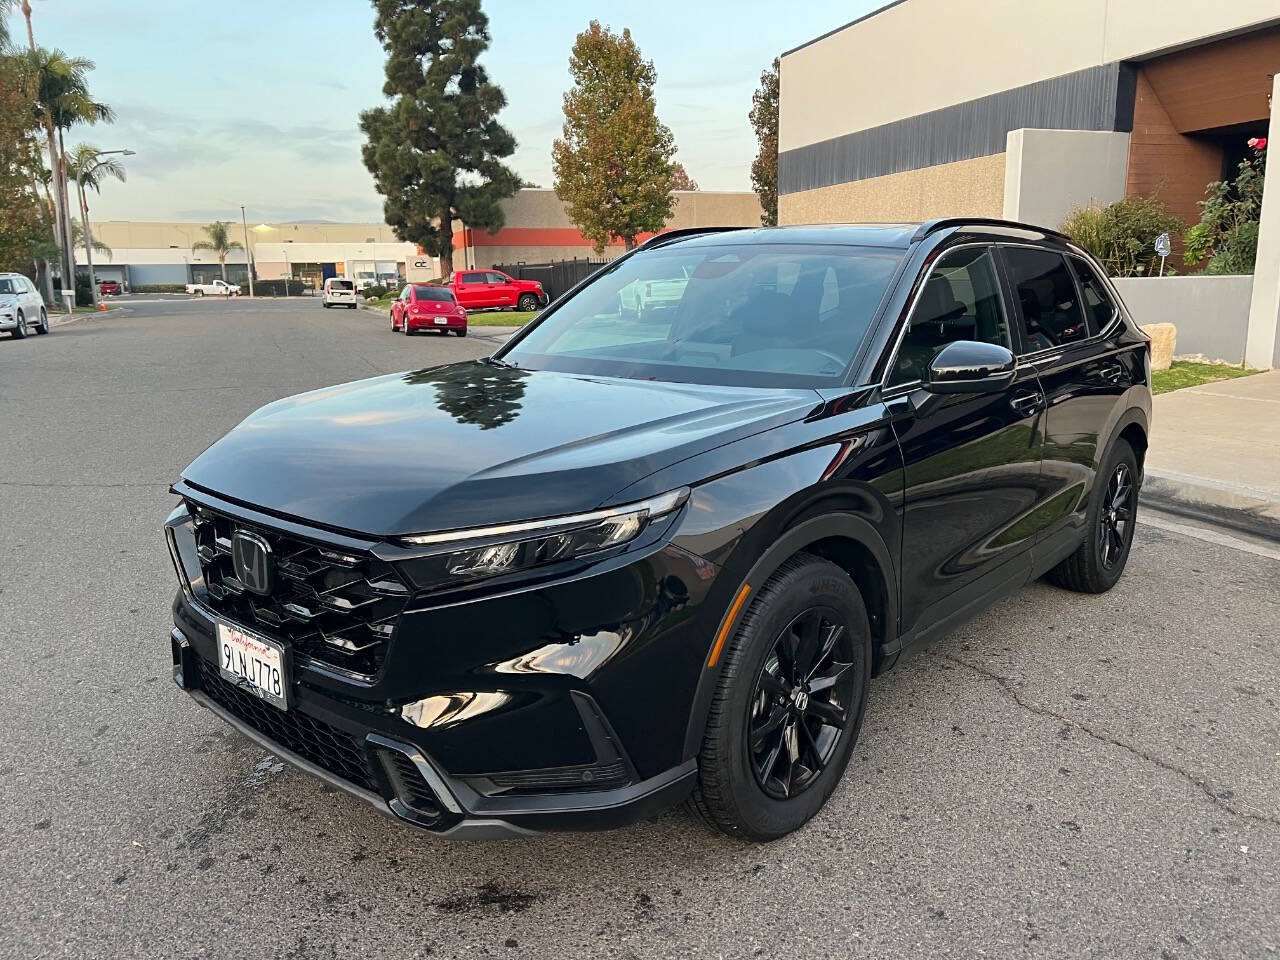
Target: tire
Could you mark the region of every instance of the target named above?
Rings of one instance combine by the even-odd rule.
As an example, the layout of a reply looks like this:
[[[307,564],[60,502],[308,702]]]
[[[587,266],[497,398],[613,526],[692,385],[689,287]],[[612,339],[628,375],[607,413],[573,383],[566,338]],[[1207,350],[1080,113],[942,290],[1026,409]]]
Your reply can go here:
[[[19,340],[24,339],[27,335],[27,326],[25,317],[22,311],[19,310],[16,317],[17,325],[11,333],[11,338]]]
[[[322,305],[325,309],[329,309],[331,306],[331,304],[327,302],[323,302]]]
[[[50,326],[46,310],[41,307],[40,314],[40,319],[36,329],[37,335],[47,335],[50,331]]]
[[[760,588],[722,652],[723,665],[711,703],[699,761],[698,779],[689,803],[693,811],[714,828],[734,837],[760,841],[774,840],[801,827],[821,809],[840,780],[857,739],[866,707],[872,661],[871,638],[865,606],[856,585],[841,568],[812,554],[800,553],[786,562]],[[795,676],[783,658],[782,650],[812,649],[834,633],[829,652],[821,655],[807,682],[792,685]],[[793,632],[818,617],[807,644]],[[818,710],[824,718],[833,709],[844,719],[839,727],[822,722]],[[760,746],[754,750],[750,737],[754,727]],[[820,692],[816,683],[831,680]]]
[[[406,336],[411,336],[412,333],[407,315],[403,318],[402,325],[403,331]]]
[[[466,328],[461,330],[455,331],[458,337],[463,338],[467,337],[467,332]]]
[[[398,331],[398,329],[394,315],[394,313],[390,314],[391,329],[393,333]]]
[[[1118,438],[1105,459],[1103,468],[1097,474],[1087,515],[1087,535],[1076,551],[1047,573],[1047,579],[1063,588],[1077,592],[1097,594],[1110,590],[1123,573],[1131,547],[1137,512],[1138,492],[1138,467],[1136,453],[1127,441]]]
[[[350,309],[354,309],[353,310],[358,308],[358,305],[353,303],[348,305]]]
[[[539,302],[537,296],[532,294],[523,294],[518,298],[517,309],[526,312],[531,312],[537,309]]]
[[[201,297],[201,298],[205,296],[205,291],[199,289],[195,291],[197,297]]]

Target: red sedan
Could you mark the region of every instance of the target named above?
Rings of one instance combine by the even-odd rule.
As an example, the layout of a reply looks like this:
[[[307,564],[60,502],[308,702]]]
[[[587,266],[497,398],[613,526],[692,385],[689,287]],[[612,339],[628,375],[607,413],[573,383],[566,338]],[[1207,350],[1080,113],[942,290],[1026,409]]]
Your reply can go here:
[[[452,291],[445,287],[426,284],[407,284],[391,307],[391,330],[402,331],[407,335],[419,330],[435,330],[454,333],[464,338],[467,333],[467,315],[465,310],[457,301]]]

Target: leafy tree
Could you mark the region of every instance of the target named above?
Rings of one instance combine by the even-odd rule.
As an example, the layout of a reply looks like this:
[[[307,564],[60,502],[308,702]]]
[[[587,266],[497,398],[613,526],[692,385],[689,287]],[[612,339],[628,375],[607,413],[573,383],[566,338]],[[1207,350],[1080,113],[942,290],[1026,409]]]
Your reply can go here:
[[[238,241],[231,239],[229,233],[229,222],[221,221],[215,221],[205,226],[204,230],[208,239],[199,241],[192,245],[192,250],[206,250],[214,252],[217,256],[221,267],[221,274],[223,281],[227,281],[226,258],[229,252],[236,249],[244,249],[242,244]]]
[[[1187,231],[1185,238],[1185,260],[1188,265],[1196,265],[1207,259],[1205,271],[1210,274],[1250,274],[1254,272],[1257,250],[1265,172],[1267,142],[1265,138],[1256,138],[1248,141],[1254,155],[1246,158],[1239,164],[1237,176],[1231,183],[1220,181],[1211,182],[1206,189],[1206,199],[1199,202],[1202,212],[1201,220]]]
[[[770,69],[762,72],[759,86],[753,95],[749,119],[755,132],[758,144],[758,152],[751,165],[751,181],[763,209],[761,221],[764,226],[776,226],[778,213],[778,127],[779,105],[779,58],[774,58]]]
[[[52,218],[38,191],[38,184],[48,175],[40,156],[39,127],[30,108],[36,94],[38,79],[24,55],[0,55],[0,270],[31,271],[39,262],[58,255],[54,243]]]
[[[428,254],[439,257],[446,276],[453,271],[453,220],[459,219],[468,227],[496,232],[505,220],[499,201],[516,193],[521,179],[501,161],[515,152],[515,139],[495,118],[507,102],[500,87],[491,82],[478,60],[489,44],[488,21],[478,0],[375,0],[375,34],[387,53],[383,91],[391,103],[362,112],[359,122],[367,141],[362,150],[363,160],[384,199],[384,217],[400,239],[417,244]]]
[[[565,201],[568,214],[599,253],[616,238],[621,238],[627,249],[634,248],[637,234],[660,230],[672,214],[675,142],[670,131],[656,116],[654,93],[656,74],[652,62],[643,59],[627,28],[619,35],[593,21],[575,40],[568,65],[575,85],[564,97],[563,136],[552,145],[556,193]]]
[[[672,183],[672,189],[682,191],[696,191],[700,188],[697,183],[688,173],[681,163],[677,161],[673,164]]]
[[[1160,258],[1154,251],[1154,240],[1164,232],[1177,237],[1185,228],[1185,223],[1168,212],[1156,194],[1147,197],[1134,195],[1104,206],[1092,205],[1074,210],[1061,226],[1062,231],[1080,246],[1095,256],[1113,277],[1152,275],[1160,270]]]

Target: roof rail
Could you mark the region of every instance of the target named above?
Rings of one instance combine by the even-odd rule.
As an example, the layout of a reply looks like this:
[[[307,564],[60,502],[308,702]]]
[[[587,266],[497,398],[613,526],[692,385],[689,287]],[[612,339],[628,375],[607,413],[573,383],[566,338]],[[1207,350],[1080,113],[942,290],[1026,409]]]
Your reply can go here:
[[[697,235],[733,231],[753,228],[738,226],[710,226],[706,227],[694,227],[677,229],[656,234],[636,247],[636,250],[652,249],[674,241]]]
[[[940,230],[952,227],[959,227],[972,225],[1012,227],[1039,232],[1065,239],[1070,239],[1058,230],[1001,218],[969,217],[951,217],[933,219],[921,223],[911,238],[914,242]]]

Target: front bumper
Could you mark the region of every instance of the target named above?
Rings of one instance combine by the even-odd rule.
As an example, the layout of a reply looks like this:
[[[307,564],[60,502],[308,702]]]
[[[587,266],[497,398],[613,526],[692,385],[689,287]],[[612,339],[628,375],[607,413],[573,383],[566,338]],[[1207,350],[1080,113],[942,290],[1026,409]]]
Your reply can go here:
[[[0,313],[0,331],[6,331],[18,328],[16,315],[5,313]]]

